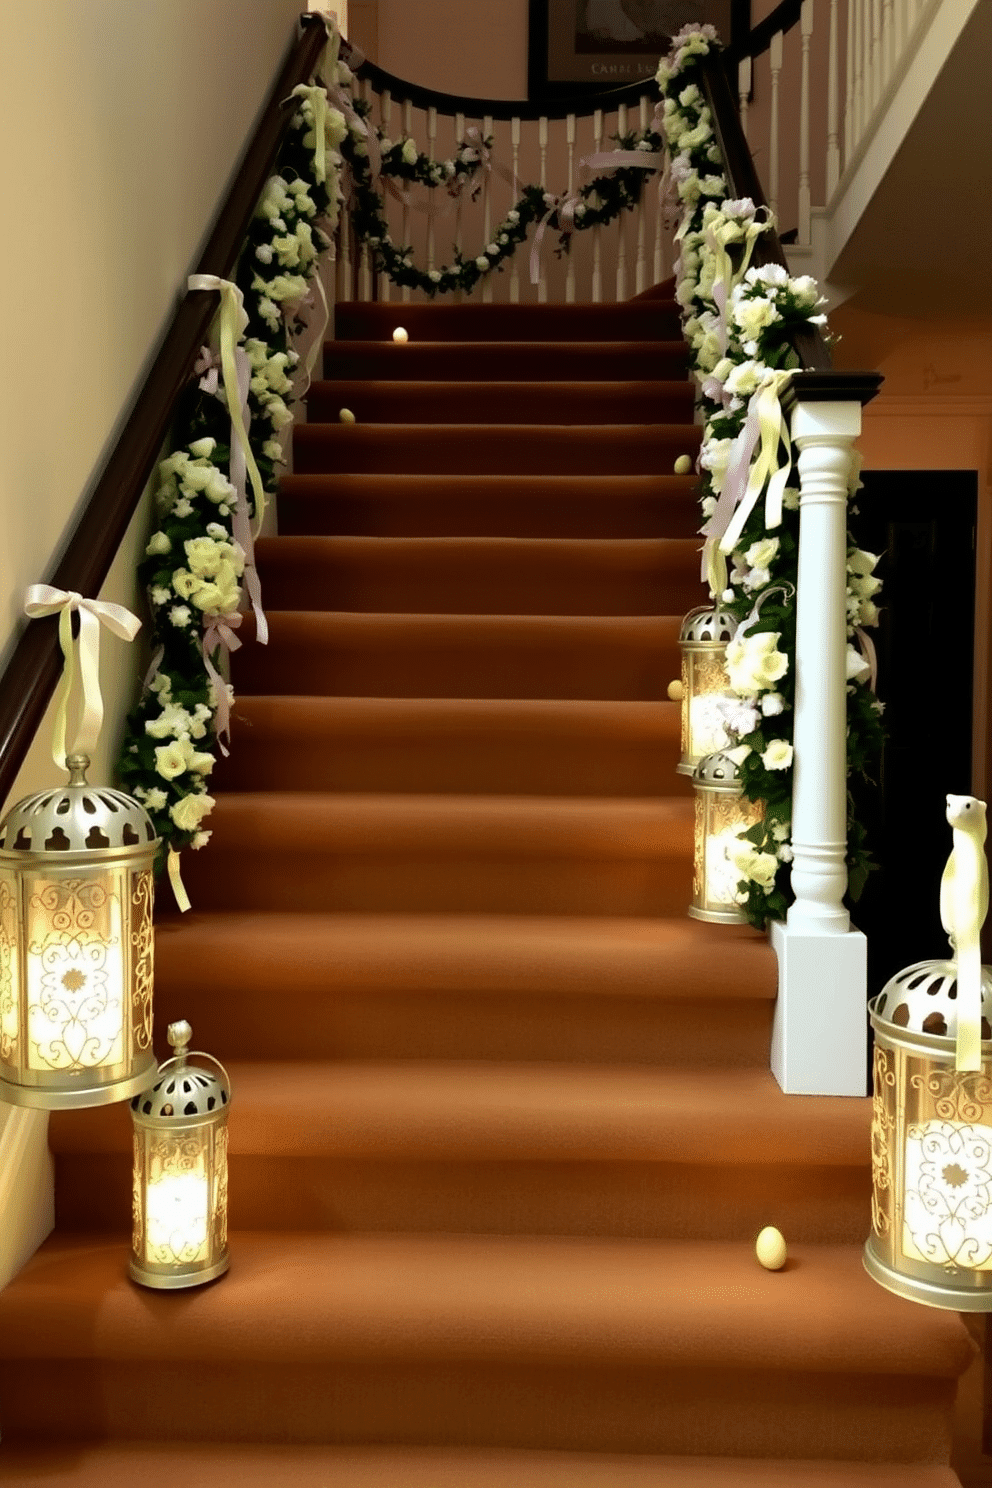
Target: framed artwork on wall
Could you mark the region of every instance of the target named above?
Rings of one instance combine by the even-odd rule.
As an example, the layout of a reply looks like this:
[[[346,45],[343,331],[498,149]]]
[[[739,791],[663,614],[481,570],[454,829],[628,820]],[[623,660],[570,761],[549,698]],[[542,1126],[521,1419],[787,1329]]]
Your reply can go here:
[[[659,57],[669,49],[670,38],[689,22],[707,22],[714,25],[727,46],[749,29],[750,0],[530,0],[528,70],[529,98],[535,102],[555,100],[639,82],[654,75]]]

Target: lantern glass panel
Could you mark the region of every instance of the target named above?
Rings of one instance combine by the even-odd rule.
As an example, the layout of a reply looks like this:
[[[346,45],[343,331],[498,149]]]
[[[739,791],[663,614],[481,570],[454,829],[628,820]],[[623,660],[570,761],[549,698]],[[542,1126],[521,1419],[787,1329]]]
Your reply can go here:
[[[685,703],[683,709],[683,762],[694,764],[704,756],[729,747],[731,742],[720,705],[731,697],[725,662],[725,647],[711,647],[705,652],[701,649],[686,654],[683,659],[683,682]]]
[[[729,850],[739,845],[742,834],[762,820],[765,804],[747,799],[738,791],[709,789],[696,785],[693,902],[690,913],[699,918],[741,920],[745,918],[737,902],[737,888],[742,876]]]
[[[121,944],[121,896],[126,893],[127,872],[113,870],[82,876],[29,875],[25,878],[27,975],[27,1067],[32,1070],[78,1071],[104,1065],[117,1066],[124,1063],[125,1030],[124,957]]]
[[[0,1065],[14,1065],[20,1060],[20,1043],[19,1039],[21,994],[18,922],[18,899],[16,876],[9,870],[0,866]]]

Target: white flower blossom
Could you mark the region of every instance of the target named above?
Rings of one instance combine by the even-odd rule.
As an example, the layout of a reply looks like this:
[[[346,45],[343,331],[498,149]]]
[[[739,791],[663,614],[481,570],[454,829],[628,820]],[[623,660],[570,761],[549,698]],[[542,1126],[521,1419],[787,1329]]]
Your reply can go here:
[[[773,739],[759,757],[767,770],[772,771],[786,770],[791,765],[793,758],[793,745],[782,739]]]

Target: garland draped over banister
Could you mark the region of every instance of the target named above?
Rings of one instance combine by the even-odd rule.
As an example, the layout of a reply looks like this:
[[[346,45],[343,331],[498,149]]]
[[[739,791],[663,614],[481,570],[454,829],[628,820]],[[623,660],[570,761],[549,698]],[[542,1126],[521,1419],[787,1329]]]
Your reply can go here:
[[[589,157],[584,171],[603,170],[572,193],[556,196],[518,182],[493,159],[492,141],[470,129],[450,162],[421,155],[412,140],[390,141],[369,126],[367,105],[352,95],[353,73],[339,57],[340,38],[330,22],[323,82],[295,89],[296,109],[276,170],[264,189],[232,283],[190,286],[222,296],[213,346],[204,348],[173,425],[173,452],[160,463],[155,497],[158,520],[140,570],[151,608],[154,657],[140,700],[128,719],[119,774],[152,816],[165,849],[199,848],[210,838],[204,824],[214,803],[207,786],[218,748],[226,754],[231,690],[224,676],[224,656],[241,645],[242,609],[250,604],[258,641],[267,633],[252,551],[252,523],[274,485],[300,357],[291,340],[309,327],[313,345],[303,371],[308,379],[324,331],[313,303],[318,255],[330,242],[344,199],[341,174],[347,170],[355,231],[370,247],[378,271],[429,294],[473,288],[535,232],[532,260],[549,229],[567,252],[571,232],[609,221],[638,202],[650,172],[660,173],[666,145],[670,163],[659,187],[680,216],[677,290],[705,419],[701,466],[705,574],[725,606],[743,619],[760,602],[760,612],[729,650],[730,677],[739,701],[725,706],[724,729],[741,760],[745,793],[766,803],[765,819],[741,840],[739,897],[755,925],[783,916],[788,900],[795,625],[793,602],[798,532],[798,490],[790,480],[788,434],[777,395],[796,361],[788,340],[795,330],[820,320],[818,289],[810,278],[793,279],[780,266],[749,267],[756,242],[771,224],[749,201],[729,201],[712,123],[694,72],[718,42],[712,27],[685,28],[657,72],[662,99],[651,130],[616,137],[617,150]],[[518,200],[479,254],[424,272],[389,238],[380,186],[395,193],[415,183],[453,198],[494,169],[512,181]],[[854,641],[876,620],[874,558],[851,545],[848,567],[849,768],[863,771],[879,750],[881,706],[866,683],[870,665]],[[868,869],[863,830],[851,819],[848,852],[852,893],[858,893]]]

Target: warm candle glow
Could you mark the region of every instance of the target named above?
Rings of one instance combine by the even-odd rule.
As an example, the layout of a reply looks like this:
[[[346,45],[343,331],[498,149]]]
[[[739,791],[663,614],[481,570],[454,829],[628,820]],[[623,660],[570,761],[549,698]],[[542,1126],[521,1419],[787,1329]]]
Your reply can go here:
[[[902,1248],[907,1257],[940,1265],[964,1266],[971,1270],[992,1271],[992,1127],[932,1119],[908,1130],[905,1151],[905,1191]]]
[[[35,879],[29,885],[27,936],[27,1068],[34,1070],[79,1070],[121,1063],[125,1057],[125,1025],[124,969],[121,956],[120,884],[116,873],[99,878]]]
[[[719,706],[725,699],[724,692],[713,692],[692,697],[689,706],[689,751],[692,757],[697,759],[729,747],[731,742],[725,727],[724,716]]]
[[[207,1254],[210,1204],[209,1182],[201,1164],[194,1171],[170,1172],[148,1182],[146,1204],[145,1261],[152,1263],[167,1263],[173,1261],[189,1264],[205,1259]]]
[[[743,875],[734,855],[741,841],[738,829],[731,829],[708,834],[706,841],[706,902],[709,907],[737,908],[737,887]]]

